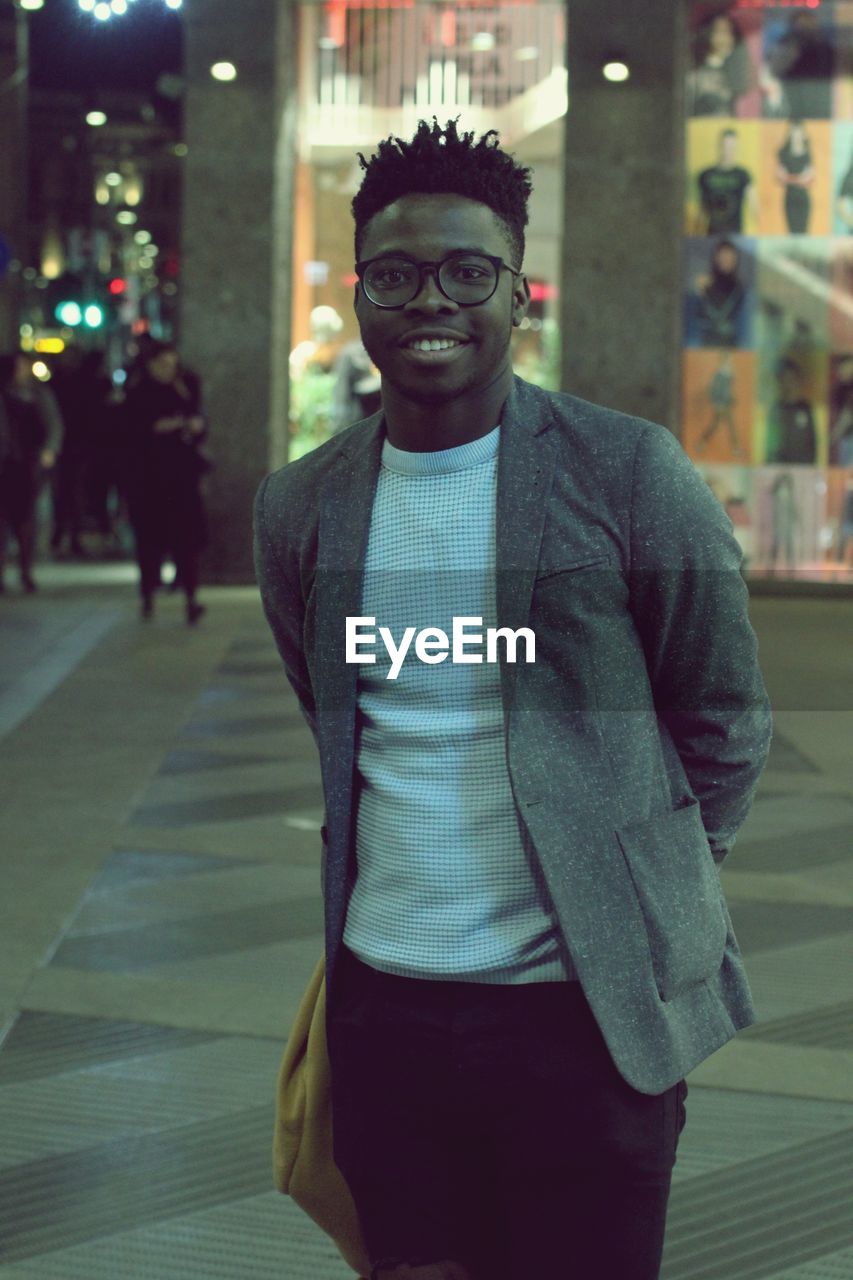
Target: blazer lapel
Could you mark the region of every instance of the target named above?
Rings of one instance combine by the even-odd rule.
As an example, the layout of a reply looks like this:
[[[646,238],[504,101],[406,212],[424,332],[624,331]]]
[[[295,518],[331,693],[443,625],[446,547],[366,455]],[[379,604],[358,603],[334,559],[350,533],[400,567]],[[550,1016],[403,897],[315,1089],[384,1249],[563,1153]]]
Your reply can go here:
[[[341,453],[336,466],[324,484],[320,494],[316,583],[317,601],[316,651],[318,704],[322,703],[327,713],[346,710],[347,718],[353,718],[356,694],[357,665],[345,663],[345,619],[360,614],[362,584],[368,536],[381,456],[383,415],[380,411],[367,420],[365,427]]]
[[[501,416],[496,509],[496,597],[498,626],[514,630],[527,625],[534,582],[538,571],[539,555],[547,507],[552,487],[556,457],[556,435],[545,435],[552,423],[547,398],[538,394],[538,389],[516,376]],[[505,645],[498,645],[504,715],[507,723],[518,666],[505,660]]]

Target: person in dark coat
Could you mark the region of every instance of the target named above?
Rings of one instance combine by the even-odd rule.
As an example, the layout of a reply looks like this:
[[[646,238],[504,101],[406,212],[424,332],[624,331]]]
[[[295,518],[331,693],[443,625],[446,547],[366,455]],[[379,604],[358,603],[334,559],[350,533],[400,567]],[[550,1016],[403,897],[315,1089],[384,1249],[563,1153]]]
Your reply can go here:
[[[207,539],[207,523],[199,481],[210,465],[200,447],[208,429],[201,409],[199,380],[181,367],[176,349],[166,342],[152,342],[146,350],[143,363],[125,401],[126,449],[125,493],[136,545],[143,618],[152,617],[154,593],[161,583],[161,565],[169,552],[174,560],[177,577],[186,596],[187,622],[194,625],[206,610],[196,601],[200,552]]]
[[[17,541],[21,584],[27,595],[35,592],[37,587],[32,575],[36,530],[36,507],[43,466],[48,466],[53,460],[47,449],[49,427],[34,397],[28,395],[23,381],[31,376],[27,359],[18,354],[0,356],[0,591],[4,591],[3,574],[10,529]]]

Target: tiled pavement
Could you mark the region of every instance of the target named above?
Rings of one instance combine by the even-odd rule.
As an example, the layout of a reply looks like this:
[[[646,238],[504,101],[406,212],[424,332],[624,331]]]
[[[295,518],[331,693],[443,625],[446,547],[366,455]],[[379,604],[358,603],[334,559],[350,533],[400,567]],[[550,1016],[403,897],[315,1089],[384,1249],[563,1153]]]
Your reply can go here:
[[[197,632],[182,627],[179,602],[165,600],[150,626],[138,623],[129,585],[91,582],[53,569],[41,598],[5,600],[0,633],[0,786],[5,792],[0,868],[9,891],[0,905],[0,1133],[0,1280],[190,1280],[343,1280],[350,1272],[311,1221],[271,1188],[270,1141],[275,1076],[288,1026],[323,943],[318,864],[322,803],[313,743],[287,687],[252,590],[208,591],[210,612]],[[853,919],[851,733],[853,718],[849,656],[853,601],[757,600],[752,607],[776,714],[776,738],[757,802],[722,876],[762,1019],[693,1072],[670,1207],[663,1280],[835,1280],[853,1276],[853,1000],[850,934]]]

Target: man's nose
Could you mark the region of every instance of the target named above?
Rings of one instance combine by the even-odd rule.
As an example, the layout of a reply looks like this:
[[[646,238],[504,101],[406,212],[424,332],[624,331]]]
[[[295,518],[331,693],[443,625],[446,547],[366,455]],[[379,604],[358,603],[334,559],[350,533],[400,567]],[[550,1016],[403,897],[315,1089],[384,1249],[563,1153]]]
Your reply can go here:
[[[435,269],[424,271],[424,277],[420,290],[407,306],[417,305],[418,309],[426,308],[447,307],[456,308],[457,304],[443,294],[439,287]]]

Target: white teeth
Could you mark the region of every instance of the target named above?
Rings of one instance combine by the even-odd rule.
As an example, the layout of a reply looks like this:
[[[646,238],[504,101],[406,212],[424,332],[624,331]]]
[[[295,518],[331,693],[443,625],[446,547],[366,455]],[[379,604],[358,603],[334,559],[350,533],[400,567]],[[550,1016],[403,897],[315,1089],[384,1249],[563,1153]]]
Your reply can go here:
[[[424,340],[417,340],[409,345],[412,349],[424,351],[437,350],[443,350],[460,345],[460,343],[454,340],[442,339]]]

